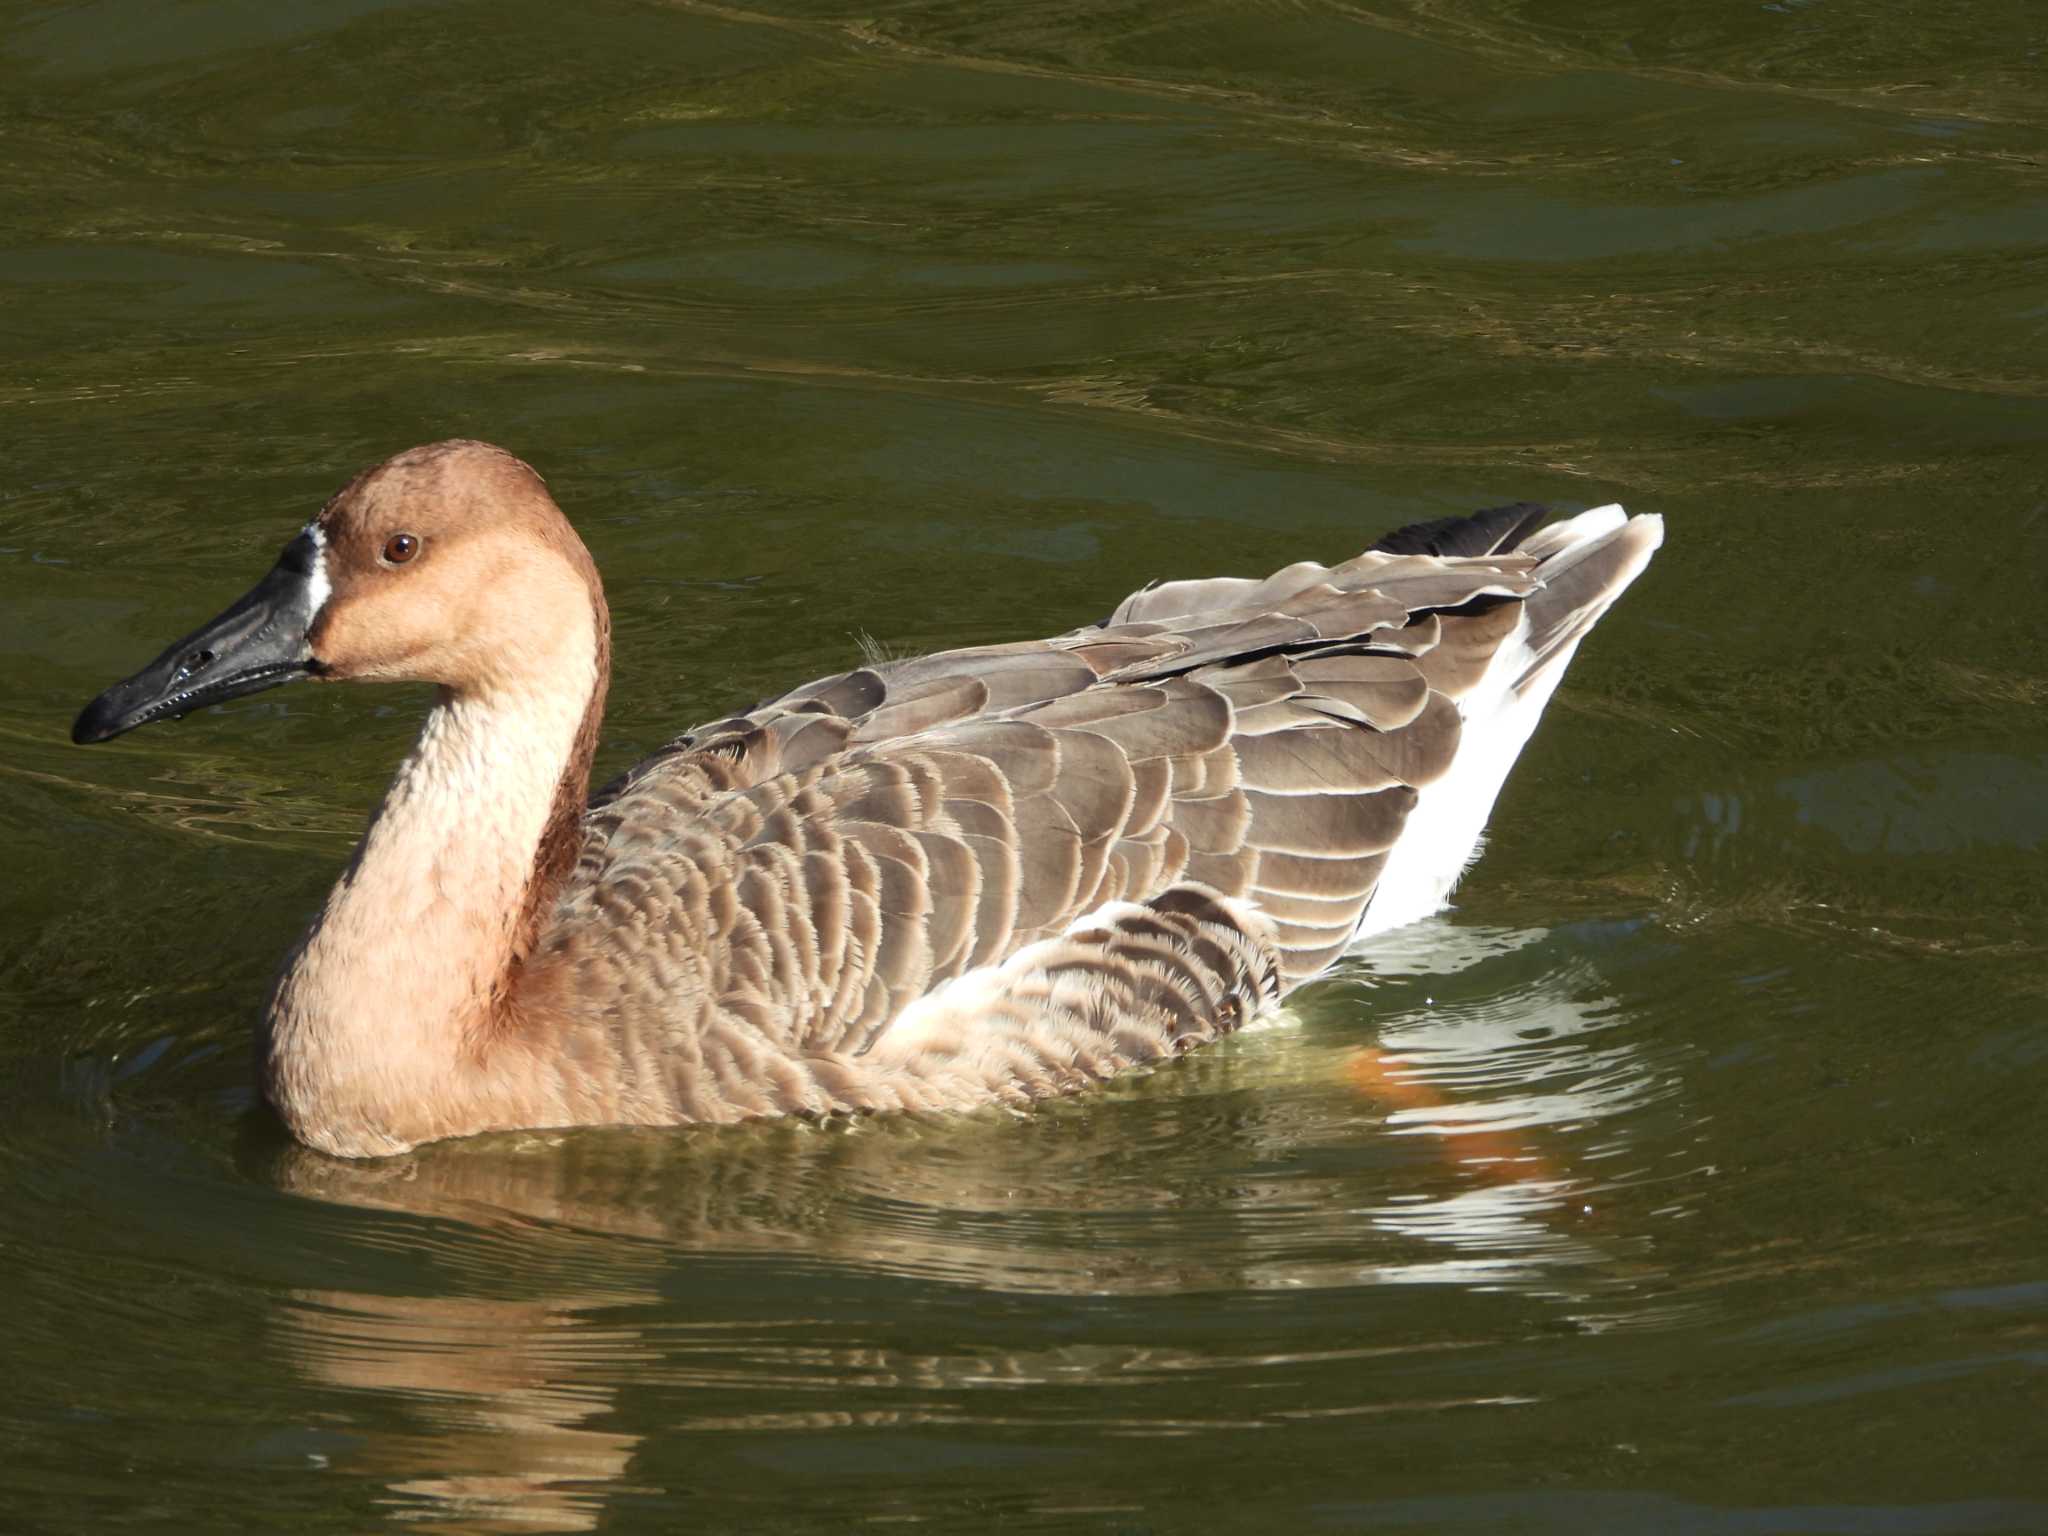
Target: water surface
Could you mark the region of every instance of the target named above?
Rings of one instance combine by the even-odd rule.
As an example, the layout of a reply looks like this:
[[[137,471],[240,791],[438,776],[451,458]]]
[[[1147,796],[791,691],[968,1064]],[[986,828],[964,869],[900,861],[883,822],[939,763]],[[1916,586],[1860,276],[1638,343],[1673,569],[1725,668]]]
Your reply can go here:
[[[94,1],[15,5],[0,39],[0,413],[0,1279],[10,1386],[0,1417],[0,1523],[12,1530],[842,1530],[854,1524],[1087,1532],[1339,1530],[1917,1533],[2046,1529],[2048,884],[2048,371],[2048,29],[2037,5],[1518,3],[808,7]],[[1456,912],[1392,940],[1261,1028],[1150,1076],[1025,1116],[493,1138],[354,1167],[295,1151],[253,1102],[248,1042],[269,974],[336,872],[426,704],[418,692],[285,689],[84,753],[64,738],[78,705],[234,596],[348,473],[402,446],[452,434],[499,440],[540,466],[606,572],[619,658],[601,773],[706,718],[854,657],[1044,633],[1095,617],[1140,582],[1346,556],[1394,523],[1522,498],[1663,512],[1670,546],[1589,644],[1513,779]]]

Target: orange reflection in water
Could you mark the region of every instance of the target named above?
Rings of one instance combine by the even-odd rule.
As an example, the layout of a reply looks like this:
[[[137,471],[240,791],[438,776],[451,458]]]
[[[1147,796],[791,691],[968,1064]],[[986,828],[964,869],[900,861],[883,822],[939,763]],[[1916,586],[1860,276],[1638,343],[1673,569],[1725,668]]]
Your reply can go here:
[[[1485,1125],[1447,1125],[1439,1112],[1457,1110],[1457,1104],[1409,1069],[1406,1058],[1368,1047],[1354,1054],[1345,1064],[1344,1075],[1358,1092],[1395,1110],[1430,1116],[1428,1126],[1395,1128],[1395,1134],[1435,1133],[1450,1140],[1445,1150],[1454,1160],[1500,1182],[1552,1181],[1560,1175],[1542,1153],[1517,1136]]]

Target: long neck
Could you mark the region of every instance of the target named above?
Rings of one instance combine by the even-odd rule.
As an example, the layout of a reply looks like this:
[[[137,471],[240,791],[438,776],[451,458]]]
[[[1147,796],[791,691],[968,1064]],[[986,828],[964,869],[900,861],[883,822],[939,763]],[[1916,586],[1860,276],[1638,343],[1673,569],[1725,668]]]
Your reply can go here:
[[[487,690],[442,693],[346,871],[277,985],[267,1020],[266,1080],[270,1098],[300,1137],[320,1149],[351,1157],[400,1151],[420,1141],[485,1128],[496,1118],[493,1101],[519,1085],[493,1081],[488,1062],[519,975],[576,849],[606,680],[604,626],[599,617],[573,630],[549,665]]]

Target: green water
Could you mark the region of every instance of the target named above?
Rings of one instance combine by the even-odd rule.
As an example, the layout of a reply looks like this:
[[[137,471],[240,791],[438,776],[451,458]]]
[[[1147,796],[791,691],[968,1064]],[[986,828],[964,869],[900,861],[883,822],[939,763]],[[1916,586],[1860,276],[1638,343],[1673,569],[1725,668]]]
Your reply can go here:
[[[2048,12],[2035,0],[1650,0],[748,9],[719,5],[92,0],[6,7],[0,73],[0,1501],[3,1529],[817,1531],[917,1522],[937,1530],[1906,1533],[2048,1530],[2048,619]],[[1522,498],[1663,512],[1669,547],[1589,644],[1513,779],[1458,908],[1298,999],[1285,1019],[1143,1079],[1025,1117],[499,1139],[359,1168],[297,1155],[254,1103],[247,1062],[254,1013],[275,963],[333,877],[425,706],[418,693],[285,689],[85,752],[65,740],[78,705],[241,591],[343,478],[401,446],[460,433],[502,442],[541,467],[606,572],[619,659],[601,774],[699,720],[848,660],[863,633],[897,652],[1050,632],[1096,616],[1141,581],[1345,556],[1393,523]]]

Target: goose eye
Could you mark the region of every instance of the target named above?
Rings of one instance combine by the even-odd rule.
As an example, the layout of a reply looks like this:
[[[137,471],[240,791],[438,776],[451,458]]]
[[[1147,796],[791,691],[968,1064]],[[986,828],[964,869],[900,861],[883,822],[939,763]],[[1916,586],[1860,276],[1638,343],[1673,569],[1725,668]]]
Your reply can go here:
[[[403,564],[414,558],[419,548],[419,539],[410,533],[399,533],[392,536],[386,543],[383,549],[383,559],[390,564]]]

